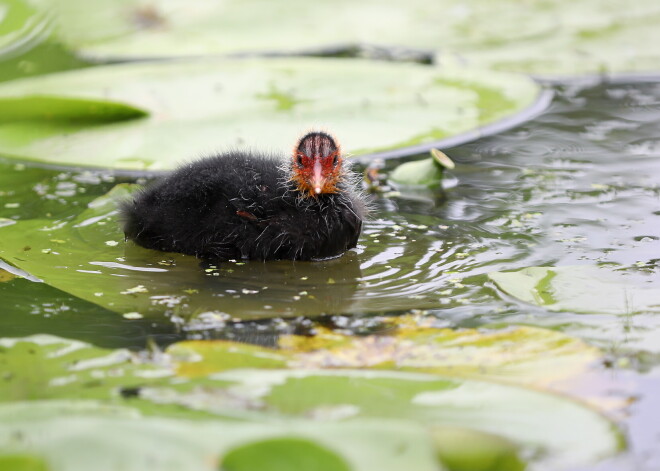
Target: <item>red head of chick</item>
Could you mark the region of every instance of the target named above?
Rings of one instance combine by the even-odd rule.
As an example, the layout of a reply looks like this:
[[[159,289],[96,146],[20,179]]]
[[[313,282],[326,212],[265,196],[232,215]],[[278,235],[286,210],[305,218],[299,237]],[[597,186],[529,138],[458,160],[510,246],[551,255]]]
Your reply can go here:
[[[309,132],[299,140],[293,151],[292,160],[292,180],[296,183],[299,190],[304,194],[311,196],[328,193],[334,193],[338,191],[337,185],[344,175],[342,164],[341,148],[332,136],[324,132]]]

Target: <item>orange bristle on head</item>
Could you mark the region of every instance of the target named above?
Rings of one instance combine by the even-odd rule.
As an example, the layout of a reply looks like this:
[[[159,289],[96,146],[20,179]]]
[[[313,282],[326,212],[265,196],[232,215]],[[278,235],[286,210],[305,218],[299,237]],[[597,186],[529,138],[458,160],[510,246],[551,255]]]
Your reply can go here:
[[[300,191],[310,196],[326,193],[334,193],[338,191],[337,185],[342,175],[342,158],[340,146],[330,134],[315,131],[307,133],[299,140],[294,149],[292,157],[292,180],[296,182]]]

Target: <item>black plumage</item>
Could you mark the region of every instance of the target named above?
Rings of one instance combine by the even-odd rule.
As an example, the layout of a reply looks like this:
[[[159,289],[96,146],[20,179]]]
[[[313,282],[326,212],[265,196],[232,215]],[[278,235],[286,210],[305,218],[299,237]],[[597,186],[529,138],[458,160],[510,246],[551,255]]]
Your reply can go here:
[[[211,260],[249,259],[260,260],[283,259],[309,260],[336,256],[356,246],[365,213],[365,205],[348,170],[338,161],[339,147],[327,149],[316,157],[317,176],[322,164],[335,172],[323,181],[334,178],[328,192],[321,192],[318,183],[314,191],[302,187],[292,176],[311,171],[312,160],[304,163],[298,152],[303,147],[304,137],[295,149],[292,161],[287,165],[275,156],[250,152],[235,151],[207,158],[182,166],[171,174],[140,191],[132,199],[121,203],[120,210],[126,237],[147,248],[188,254]],[[324,133],[311,133],[322,138],[332,139]],[[310,151],[308,141],[306,152]]]

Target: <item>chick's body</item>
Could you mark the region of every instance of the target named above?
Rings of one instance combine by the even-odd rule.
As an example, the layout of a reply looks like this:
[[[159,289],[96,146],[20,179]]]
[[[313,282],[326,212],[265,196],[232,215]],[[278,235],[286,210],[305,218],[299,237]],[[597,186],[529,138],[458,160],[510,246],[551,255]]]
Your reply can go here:
[[[141,191],[130,201],[124,202],[120,208],[126,236],[144,247],[165,251],[178,252],[212,260],[247,259],[261,260],[282,259],[306,260],[336,256],[356,246],[365,212],[365,206],[344,168],[333,192],[312,195],[300,188],[292,179],[296,162],[284,166],[275,156],[237,151],[203,159],[180,168],[170,175]]]

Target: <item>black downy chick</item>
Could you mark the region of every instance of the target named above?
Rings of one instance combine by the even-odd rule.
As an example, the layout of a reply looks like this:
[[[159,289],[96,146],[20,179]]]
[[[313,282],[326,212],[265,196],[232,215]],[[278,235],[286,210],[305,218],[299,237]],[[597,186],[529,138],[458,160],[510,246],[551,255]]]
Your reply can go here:
[[[282,259],[307,260],[334,257],[356,246],[367,208],[357,186],[357,180],[344,162],[340,147],[330,135],[323,132],[311,132],[299,139],[289,162],[268,154],[234,151],[207,158],[182,166],[171,174],[142,190],[133,199],[121,203],[120,210],[126,237],[147,248],[193,255],[210,260],[237,260],[241,259],[264,260]]]

